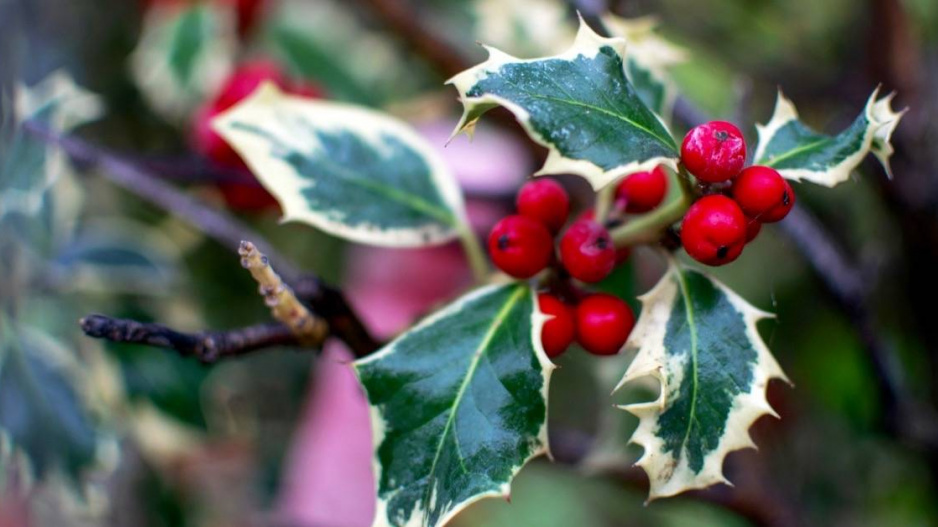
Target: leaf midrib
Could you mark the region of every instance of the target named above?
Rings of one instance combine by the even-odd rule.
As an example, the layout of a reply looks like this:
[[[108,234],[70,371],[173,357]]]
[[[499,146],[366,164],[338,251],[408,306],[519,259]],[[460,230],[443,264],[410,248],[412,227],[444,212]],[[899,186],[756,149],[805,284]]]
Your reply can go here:
[[[458,222],[453,214],[448,210],[437,206],[425,200],[400,191],[392,187],[358,176],[352,171],[331,159],[325,149],[321,149],[323,156],[316,159],[324,164],[330,165],[335,172],[339,173],[339,177],[350,183],[373,190],[386,196],[390,199],[414,210],[424,213],[450,227],[455,226]],[[284,144],[275,135],[256,125],[236,121],[231,123],[232,128],[255,134],[273,143]],[[293,151],[301,152],[295,148],[289,148]]]
[[[673,139],[664,139],[653,131],[623,115],[617,113],[598,106],[573,100],[565,99],[527,92],[532,97],[543,99],[585,108],[599,112],[610,116],[622,121],[626,122],[650,136],[665,145],[673,149],[674,145]]]
[[[796,156],[802,153],[813,149],[830,141],[834,138],[828,137],[823,138],[791,150],[775,157],[764,163],[765,166],[774,167],[779,163]]]
[[[446,440],[449,432],[455,420],[456,412],[468,388],[486,350],[500,327],[511,310],[527,290],[522,286],[517,286],[517,290],[508,299],[495,316],[492,323],[474,353],[473,359],[461,384],[454,400],[449,409],[450,414],[441,434],[430,470],[427,476],[427,487],[424,498],[425,505],[429,502],[432,489],[432,480]],[[458,438],[455,444],[458,450]]]
[[[699,383],[698,378],[698,342],[693,305],[689,293],[689,289],[683,273],[680,269],[676,269],[675,272],[685,307],[685,312],[690,334],[690,339],[692,370],[692,383],[691,404],[688,417],[688,425],[679,452],[684,452],[696,419],[696,407],[698,388]]]
[[[331,166],[339,173],[344,180],[362,187],[373,190],[384,195],[390,199],[418,211],[423,212],[437,220],[449,226],[454,226],[456,222],[452,214],[447,210],[437,206],[421,198],[415,197],[411,194],[407,194],[387,185],[382,184],[366,178],[359,177],[352,171],[337,163],[326,155],[320,160]]]

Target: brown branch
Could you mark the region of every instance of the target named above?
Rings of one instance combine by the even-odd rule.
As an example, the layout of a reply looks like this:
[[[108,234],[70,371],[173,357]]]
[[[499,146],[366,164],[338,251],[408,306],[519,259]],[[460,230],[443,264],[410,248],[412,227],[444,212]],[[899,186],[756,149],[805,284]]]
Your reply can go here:
[[[223,359],[237,356],[263,349],[280,346],[299,347],[300,343],[289,327],[279,323],[272,323],[246,327],[227,331],[213,331],[194,333],[184,333],[159,324],[146,323],[94,314],[81,319],[79,323],[86,336],[118,342],[139,344],[173,350],[186,357],[194,357],[207,364]]]
[[[257,232],[225,211],[208,205],[161,179],[156,175],[119,155],[100,147],[89,144],[73,136],[64,136],[34,121],[26,121],[23,126],[25,130],[45,142],[59,146],[77,165],[87,168],[98,168],[105,178],[168,212],[184,219],[229,250],[237,251],[242,240],[253,240],[258,249],[275,262],[284,281],[292,286],[301,300],[329,324],[330,334],[344,341],[356,356],[366,356],[380,347],[347,301],[342,292],[325,284],[315,275],[301,273],[285,256],[278,251]]]

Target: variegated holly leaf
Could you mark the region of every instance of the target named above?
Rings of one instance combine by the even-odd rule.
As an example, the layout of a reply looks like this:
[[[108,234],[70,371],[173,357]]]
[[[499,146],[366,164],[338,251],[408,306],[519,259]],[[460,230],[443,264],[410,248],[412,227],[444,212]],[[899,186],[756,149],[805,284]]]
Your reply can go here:
[[[237,46],[235,15],[231,5],[223,2],[160,3],[150,8],[144,20],[140,41],[131,58],[131,71],[137,84],[152,106],[171,120],[186,120],[192,111],[214,91],[232,66]]]
[[[487,48],[490,54],[487,61],[459,74],[447,82],[456,86],[465,111],[455,131],[471,131],[480,117],[490,109],[501,106],[512,112],[532,139],[548,148],[549,152],[545,165],[537,174],[575,173],[585,177],[597,190],[630,173],[651,169],[662,163],[675,168],[678,155],[675,142],[665,125],[644,103],[625,73],[624,61],[626,41],[621,38],[601,38],[582,21],[575,42],[565,53],[551,57],[527,60],[518,59],[493,48]]]
[[[875,155],[891,177],[889,159],[893,152],[891,137],[905,111],[896,112],[890,107],[894,93],[878,100],[878,88],[870,97],[863,111],[845,131],[833,136],[816,132],[799,120],[798,114],[792,102],[779,93],[773,117],[766,125],[757,125],[759,141],[755,156],[756,164],[774,167],[786,178],[798,181],[804,180],[831,187],[847,180],[852,172],[870,152]]]
[[[269,82],[247,99],[215,120],[214,127],[238,152],[261,182],[279,200],[284,212],[284,221],[306,222],[335,235],[359,242],[387,246],[416,246],[440,243],[452,239],[466,225],[462,195],[454,176],[438,154],[410,126],[387,115],[360,107],[285,95]]]
[[[9,129],[9,136],[5,132],[0,143],[0,220],[7,214],[17,213],[26,216],[35,216],[42,209],[47,192],[55,183],[68,175],[70,167],[67,159],[60,149],[32,135],[23,129],[22,122],[28,120],[57,132],[65,132],[101,116],[104,106],[99,96],[85,90],[76,84],[66,73],[58,71],[32,86],[18,85],[15,94],[15,117],[7,115],[3,127]]]
[[[626,62],[626,73],[644,103],[668,123],[671,118],[674,102],[677,96],[677,86],[669,74],[669,69],[687,60],[686,50],[661,37],[656,31],[658,23],[654,17],[644,17],[627,19],[611,14],[607,14],[602,17],[604,23],[614,35],[624,37],[627,43]]]
[[[82,471],[96,463],[103,451],[101,437],[87,414],[81,393],[75,381],[78,377],[75,361],[66,350],[49,336],[31,328],[16,327],[8,320],[0,320],[0,328],[5,334],[0,337],[0,436],[5,436],[15,450],[23,453],[33,476],[41,480],[52,474],[63,474],[77,482]]]
[[[371,404],[377,481],[377,517],[373,526],[440,526],[468,505],[483,498],[508,495],[511,480],[528,460],[548,451],[546,428],[548,382],[553,366],[542,349],[539,334],[545,317],[538,311],[534,293],[527,284],[512,284],[482,288],[465,296],[417,325],[373,356],[355,362],[355,370]]]
[[[666,274],[650,292],[641,297],[643,311],[625,347],[639,350],[617,389],[633,379],[651,376],[659,381],[661,388],[658,400],[622,406],[639,418],[640,422],[630,441],[644,447],[644,453],[637,463],[647,472],[650,482],[650,500],[722,482],[728,483],[722,472],[723,460],[729,452],[754,446],[748,432],[751,423],[764,414],[776,415],[765,398],[765,391],[770,378],[787,379],[758,333],[756,322],[771,315],[756,309],[715,279],[672,261]]]

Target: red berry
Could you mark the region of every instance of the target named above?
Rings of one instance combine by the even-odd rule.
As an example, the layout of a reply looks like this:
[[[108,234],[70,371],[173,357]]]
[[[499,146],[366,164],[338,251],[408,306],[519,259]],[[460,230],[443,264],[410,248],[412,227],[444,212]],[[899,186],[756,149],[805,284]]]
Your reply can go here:
[[[747,226],[747,219],[735,201],[722,195],[711,195],[702,198],[693,204],[684,216],[681,231],[682,244],[689,255],[696,260],[708,265],[719,266],[733,261],[740,255],[746,242]]]
[[[751,166],[742,171],[733,183],[732,196],[746,215],[765,223],[777,222],[786,216],[794,204],[794,194],[789,183],[774,169],[762,166]]]
[[[228,109],[250,95],[265,81],[270,81],[282,89],[286,89],[289,82],[287,77],[276,62],[264,59],[256,59],[239,64],[229,75],[222,85],[214,102],[214,106],[220,111]]]
[[[489,236],[488,245],[492,259],[496,266],[507,274],[520,279],[530,278],[545,268],[550,261],[553,251],[553,245],[552,238],[548,230],[540,223],[527,217],[518,215],[513,215],[502,219],[493,228]]]
[[[576,337],[579,344],[586,350],[595,355],[614,355],[622,348],[631,332],[635,322],[634,315],[630,307],[619,298],[608,294],[601,293],[591,295],[581,301],[576,310]]]
[[[757,237],[760,232],[762,227],[762,223],[757,220],[749,218],[748,221],[746,233],[746,242],[747,244],[753,241]]]
[[[616,251],[608,231],[594,220],[578,220],[570,226],[563,236],[560,245],[561,261],[571,276],[584,282],[592,283],[601,281],[612,271],[616,262]]]
[[[683,141],[681,149],[681,160],[687,169],[700,180],[711,183],[721,182],[735,177],[744,166],[746,155],[746,146],[745,141],[739,129],[731,123],[720,121],[712,121],[695,127],[688,132]]]
[[[516,201],[518,212],[522,215],[543,223],[551,232],[557,233],[566,221],[569,213],[569,198],[565,189],[554,180],[543,178],[526,183],[519,191]]]
[[[288,93],[297,93],[305,96],[322,95],[313,85],[302,83],[291,83],[276,63],[266,60],[256,60],[242,63],[228,77],[215,97],[198,110],[194,117],[192,139],[194,149],[220,165],[245,167],[237,153],[211,128],[211,121],[214,117],[235,105],[250,95],[265,81],[270,81]]]
[[[541,292],[538,296],[538,303],[541,312],[552,317],[544,323],[541,336],[543,346],[548,357],[554,358],[562,354],[575,339],[575,313],[573,309],[565,304],[555,296]]]
[[[618,184],[616,191],[616,201],[624,202],[626,212],[633,213],[644,213],[656,208],[663,200],[667,193],[668,185],[668,176],[662,167],[658,167],[651,171],[631,174]]]

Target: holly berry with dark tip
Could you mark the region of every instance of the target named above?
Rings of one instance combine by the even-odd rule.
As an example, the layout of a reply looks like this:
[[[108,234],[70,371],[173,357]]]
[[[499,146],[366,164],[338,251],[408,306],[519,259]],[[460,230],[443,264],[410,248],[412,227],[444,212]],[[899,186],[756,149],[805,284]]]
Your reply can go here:
[[[543,178],[526,183],[519,191],[516,203],[518,211],[521,215],[534,219],[544,224],[551,232],[555,233],[559,231],[567,220],[569,212],[569,197],[565,189],[554,180]]]
[[[541,335],[542,344],[548,357],[555,358],[563,353],[575,339],[575,311],[555,296],[546,293],[542,293],[537,296],[540,311],[551,318],[544,323]]]
[[[561,261],[568,272],[575,278],[584,282],[591,283],[599,282],[611,272],[616,263],[616,251],[608,231],[602,226],[593,220],[581,219],[572,224],[564,234],[560,244],[560,253]]]
[[[523,279],[530,278],[545,268],[548,264],[553,254],[553,244],[551,234],[543,224],[524,216],[518,215],[513,215],[502,219],[493,228],[489,236],[488,243],[489,252],[494,263],[498,268],[507,274],[516,278]]]
[[[702,181],[710,183],[715,183],[728,180],[736,176],[744,166],[746,155],[746,144],[741,132],[737,127],[730,123],[722,121],[712,121],[695,127],[688,132],[683,141],[681,149],[681,160],[688,171]]]
[[[634,326],[635,318],[631,309],[624,301],[617,297],[609,294],[600,293],[591,295],[581,301],[576,310],[576,340],[587,351],[595,355],[614,355],[623,347]]]
[[[619,183],[616,189],[616,203],[624,204],[626,213],[642,213],[650,211],[660,205],[667,193],[668,187],[668,177],[663,167],[658,167],[651,171],[634,173],[628,176]]]
[[[789,183],[775,170],[769,167],[759,166],[751,166],[742,171],[734,181],[732,189],[732,196],[746,215],[763,223],[771,223],[779,221],[785,217],[794,205],[795,200],[793,191]]]
[[[684,217],[681,229],[681,241],[688,254],[697,261],[712,266],[718,266],[734,261],[741,253],[746,242],[748,220],[736,202],[729,198],[721,195],[710,195],[700,199],[689,208]]]

